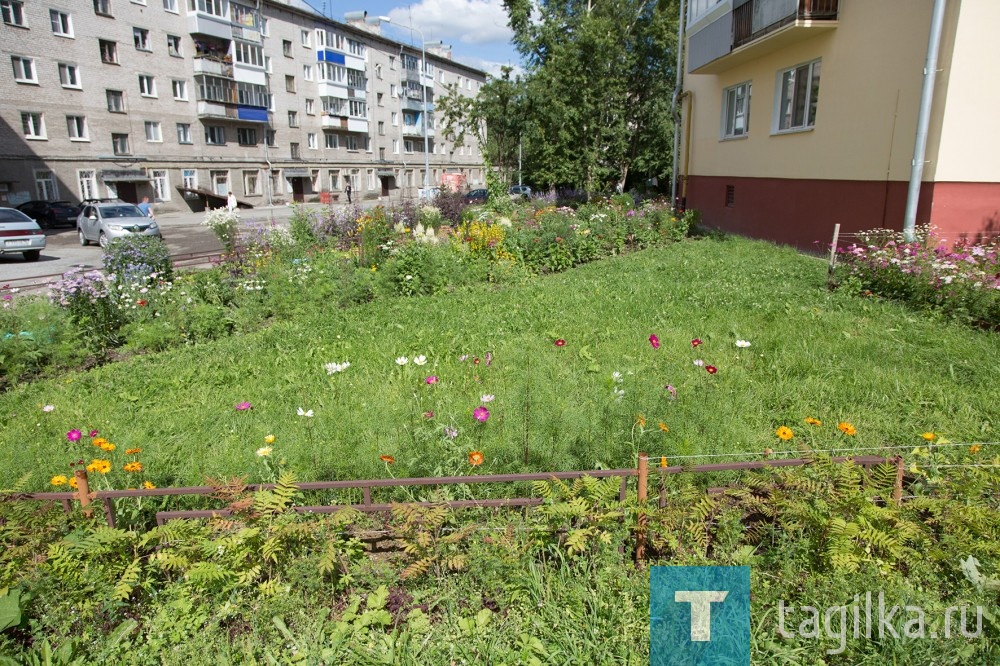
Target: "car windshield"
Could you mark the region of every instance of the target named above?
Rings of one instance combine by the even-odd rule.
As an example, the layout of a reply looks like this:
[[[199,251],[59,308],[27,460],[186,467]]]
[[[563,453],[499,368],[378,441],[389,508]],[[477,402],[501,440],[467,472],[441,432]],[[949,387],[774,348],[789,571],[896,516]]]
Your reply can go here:
[[[28,217],[19,211],[11,209],[0,209],[0,222],[20,222],[31,221]]]
[[[139,217],[145,217],[137,207],[129,205],[121,205],[119,206],[102,207],[100,210],[104,218],[116,218]]]

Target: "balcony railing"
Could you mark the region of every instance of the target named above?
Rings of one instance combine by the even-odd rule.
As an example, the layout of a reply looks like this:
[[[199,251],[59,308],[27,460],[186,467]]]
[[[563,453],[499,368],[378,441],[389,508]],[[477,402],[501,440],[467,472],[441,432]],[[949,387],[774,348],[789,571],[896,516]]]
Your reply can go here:
[[[797,20],[837,20],[840,0],[751,0],[733,10],[733,49],[756,40],[773,31]]]
[[[234,73],[233,66],[231,61],[226,61],[219,57],[218,56],[195,56],[194,61],[194,73],[199,74],[207,74],[230,79],[234,79]]]

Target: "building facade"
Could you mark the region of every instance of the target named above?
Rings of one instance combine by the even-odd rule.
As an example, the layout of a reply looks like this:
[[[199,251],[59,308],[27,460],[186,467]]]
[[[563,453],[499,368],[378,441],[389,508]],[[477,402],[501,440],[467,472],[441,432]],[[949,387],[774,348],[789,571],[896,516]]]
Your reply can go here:
[[[148,195],[159,211],[197,209],[233,192],[241,203],[260,205],[293,201],[345,200],[348,183],[356,199],[414,197],[423,186],[426,162],[432,187],[457,174],[470,185],[484,181],[481,149],[471,138],[458,146],[435,134],[433,100],[451,84],[466,95],[476,95],[486,74],[451,60],[446,47],[430,48],[421,63],[421,48],[382,37],[377,27],[332,21],[299,0],[51,0],[0,0],[3,22],[0,28],[6,71],[0,71],[0,203],[10,207],[31,199],[80,201],[84,199],[117,197],[135,202]]]
[[[687,206],[700,210],[707,224],[738,233],[812,248],[829,242],[836,222],[847,232],[880,227],[902,230],[934,0],[690,0],[687,33],[681,179]],[[947,0],[916,223],[933,223],[948,240],[998,231],[1000,221],[1000,133],[982,125],[982,113],[1000,104],[1000,76],[985,64],[993,60],[991,31],[1000,24],[1000,3],[990,0]]]

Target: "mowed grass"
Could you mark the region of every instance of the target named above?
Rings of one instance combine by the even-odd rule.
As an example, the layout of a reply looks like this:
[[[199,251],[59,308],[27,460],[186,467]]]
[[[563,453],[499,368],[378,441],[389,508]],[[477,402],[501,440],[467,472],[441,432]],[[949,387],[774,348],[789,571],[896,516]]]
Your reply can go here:
[[[98,484],[137,485],[120,470],[125,448],[140,447],[145,479],[159,486],[201,484],[207,476],[265,478],[264,460],[255,454],[269,434],[276,436],[272,458],[305,480],[581,469],[634,466],[638,450],[661,456],[814,448],[919,445],[926,430],[956,441],[993,441],[1000,418],[1000,336],[940,321],[901,305],[827,291],[825,263],[769,244],[733,238],[693,240],[600,262],[516,286],[477,285],[438,297],[384,300],[349,309],[328,308],[293,320],[281,320],[256,333],[148,356],[22,386],[0,396],[0,489],[32,471],[31,488],[45,489],[52,474],[68,474],[72,460],[109,457],[87,443],[67,443],[66,431],[95,429],[118,446],[111,456],[118,470]],[[472,418],[483,394],[495,394],[485,424]],[[325,362],[351,361],[347,371],[328,376]],[[473,469],[466,459],[471,450],[483,451],[486,463]],[[774,434],[779,425],[791,426],[796,437],[783,443]],[[622,372],[622,400],[613,395],[612,372]],[[835,428],[843,420],[855,425],[858,434],[849,438]],[[719,369],[714,376],[692,363],[696,358]],[[822,427],[804,425],[805,416],[823,420]],[[411,362],[420,353],[429,359],[421,368]],[[653,333],[662,343],[655,351],[647,338]],[[737,338],[751,341],[749,349],[736,348]],[[392,466],[379,461],[380,454],[396,458]],[[457,438],[448,439],[445,427],[458,429]],[[298,408],[314,412],[312,417],[297,416]],[[234,409],[245,400],[253,410]],[[677,388],[672,401],[666,384]]]

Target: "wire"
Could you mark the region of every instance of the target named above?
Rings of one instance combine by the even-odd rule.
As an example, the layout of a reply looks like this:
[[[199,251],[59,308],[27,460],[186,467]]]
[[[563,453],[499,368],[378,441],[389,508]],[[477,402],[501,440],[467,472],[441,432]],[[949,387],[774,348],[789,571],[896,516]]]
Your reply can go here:
[[[691,459],[729,457],[759,457],[765,455],[769,458],[790,454],[801,456],[817,453],[834,453],[887,450],[904,450],[925,447],[929,448],[977,445],[981,446],[998,445],[1000,442],[983,442],[961,443],[949,442],[940,444],[928,443],[924,445],[901,445],[877,447],[845,448],[817,449],[806,451],[791,450],[777,451],[766,454],[759,452],[743,452],[707,454],[673,455],[647,455],[647,460],[657,460],[661,458],[674,459]]]

